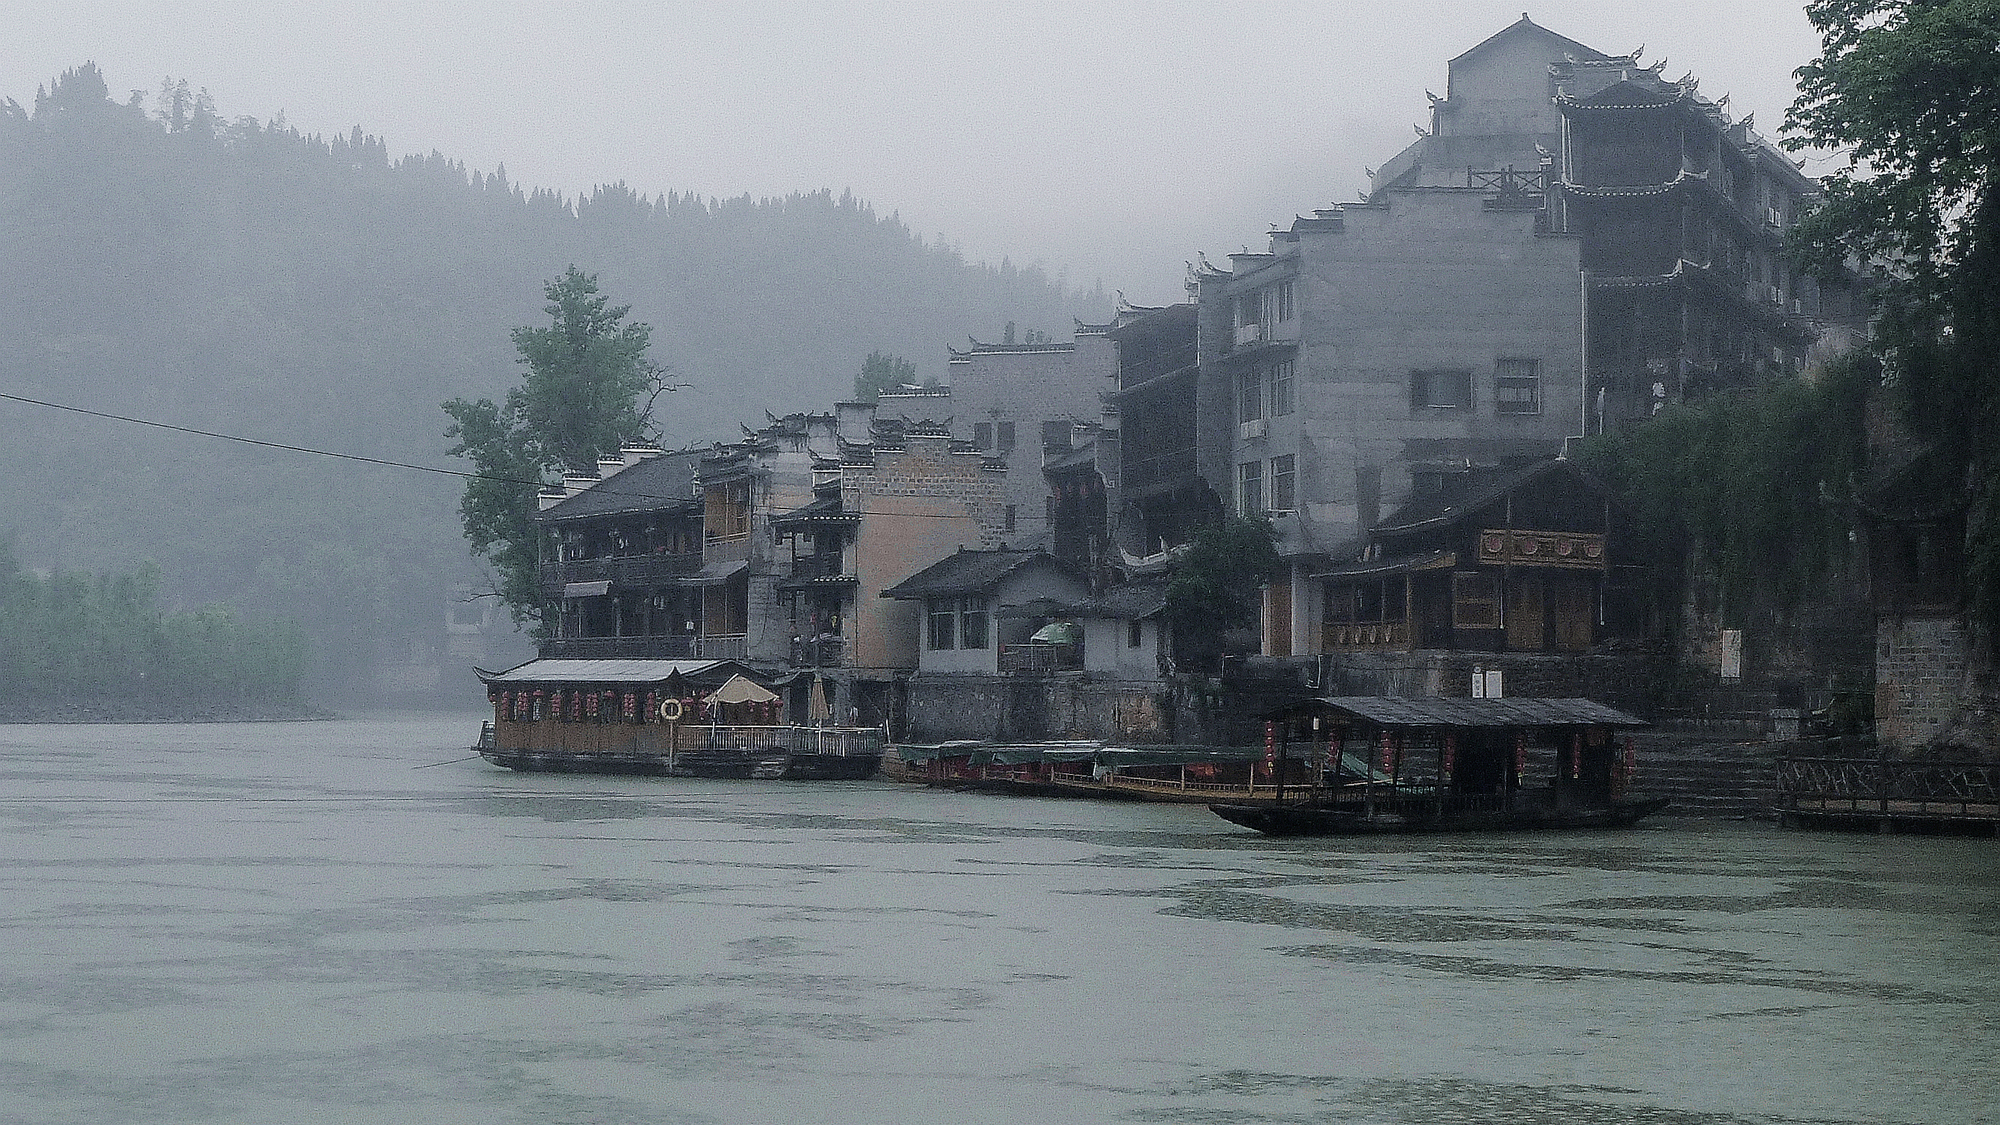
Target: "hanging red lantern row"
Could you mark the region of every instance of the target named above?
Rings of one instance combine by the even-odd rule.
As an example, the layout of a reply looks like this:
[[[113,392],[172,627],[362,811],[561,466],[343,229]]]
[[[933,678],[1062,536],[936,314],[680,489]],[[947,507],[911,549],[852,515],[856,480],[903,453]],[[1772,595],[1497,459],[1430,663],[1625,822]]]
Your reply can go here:
[[[1380,772],[1385,773],[1390,772],[1392,764],[1393,744],[1391,735],[1386,731],[1381,735],[1380,758]]]
[[[630,722],[635,721],[637,717],[637,694],[632,692],[624,692],[621,701],[623,717],[625,721]]]
[[[1445,737],[1443,763],[1443,772],[1446,778],[1451,777],[1454,772],[1456,748],[1455,733],[1447,733]]]
[[[502,690],[498,695],[497,715],[502,719],[511,719],[512,692]]]
[[[585,700],[586,716],[593,720],[597,718],[599,713],[600,698],[597,692],[591,692],[586,695]]]
[[[1572,739],[1571,768],[1570,774],[1572,779],[1580,778],[1581,760],[1582,760],[1584,739],[1582,733],[1574,734]]]
[[[1276,722],[1266,721],[1265,726],[1265,768],[1268,773],[1275,771],[1277,762],[1276,755]]]
[[[1525,732],[1517,733],[1515,752],[1515,769],[1517,780],[1525,776],[1527,768],[1527,742]]]

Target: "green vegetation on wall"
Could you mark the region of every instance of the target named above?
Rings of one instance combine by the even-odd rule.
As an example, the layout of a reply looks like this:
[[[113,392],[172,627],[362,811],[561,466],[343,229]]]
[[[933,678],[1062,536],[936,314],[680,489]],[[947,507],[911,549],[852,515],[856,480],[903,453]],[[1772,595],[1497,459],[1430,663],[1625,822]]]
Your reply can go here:
[[[1851,515],[1841,503],[1865,464],[1864,413],[1877,368],[1870,357],[1855,352],[1831,365],[1815,382],[1792,381],[1750,391],[1733,392],[1669,408],[1643,424],[1587,440],[1574,450],[1582,466],[1609,486],[1630,518],[1638,554],[1655,562],[1655,607],[1669,616],[1684,592],[1672,563],[1690,549],[1721,584],[1723,617],[1738,625],[1758,607],[1782,611],[1799,606],[1847,557]]]

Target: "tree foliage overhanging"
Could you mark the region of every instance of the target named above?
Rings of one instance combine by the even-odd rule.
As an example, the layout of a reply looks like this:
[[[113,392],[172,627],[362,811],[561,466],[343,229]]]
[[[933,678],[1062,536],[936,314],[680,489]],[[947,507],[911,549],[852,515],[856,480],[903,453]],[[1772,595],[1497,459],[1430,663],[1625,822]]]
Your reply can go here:
[[[471,459],[477,474],[467,481],[459,508],[470,549],[493,564],[498,594],[519,623],[539,622],[542,608],[534,517],[540,485],[562,472],[593,473],[599,456],[614,455],[622,445],[650,438],[651,406],[667,388],[662,370],[647,360],[651,326],[628,320],[630,305],[612,306],[598,288],[598,278],[571,266],[558,278],[545,283],[549,327],[518,326],[510,333],[526,375],[498,406],[489,399],[451,399],[442,405],[453,420],[444,435],[457,441],[448,454]]]
[[[1185,553],[1178,558],[1168,585],[1166,615],[1173,628],[1176,656],[1185,668],[1212,669],[1225,648],[1225,632],[1256,628],[1262,588],[1283,572],[1283,562],[1276,548],[1276,532],[1270,520],[1230,517],[1197,533]]]
[[[1793,245],[1805,265],[1824,271],[1854,258],[1882,268],[1873,348],[1883,361],[1883,386],[1892,392],[1911,433],[1924,447],[1932,478],[1961,483],[1970,610],[2000,642],[2000,384],[2000,187],[2000,0],[1815,0],[1806,11],[1822,38],[1822,55],[1798,70],[1801,92],[1787,119],[1789,148],[1838,150],[1849,163],[1823,180],[1824,203],[1798,227]]]

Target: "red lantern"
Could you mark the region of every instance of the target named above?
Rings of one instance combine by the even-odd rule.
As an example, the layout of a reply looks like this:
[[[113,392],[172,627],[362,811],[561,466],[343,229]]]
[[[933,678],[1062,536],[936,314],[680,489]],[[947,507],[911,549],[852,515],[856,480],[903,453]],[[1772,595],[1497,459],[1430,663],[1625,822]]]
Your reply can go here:
[[[627,692],[622,695],[622,709],[624,719],[629,722],[635,720],[637,711],[637,697],[635,693]]]

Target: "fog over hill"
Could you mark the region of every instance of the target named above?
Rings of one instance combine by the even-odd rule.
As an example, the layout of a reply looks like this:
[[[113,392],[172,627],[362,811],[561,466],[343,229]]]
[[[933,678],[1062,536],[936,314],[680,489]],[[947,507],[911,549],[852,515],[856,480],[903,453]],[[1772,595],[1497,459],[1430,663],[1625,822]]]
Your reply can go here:
[[[544,321],[542,283],[571,264],[599,275],[603,291],[654,327],[652,358],[685,384],[658,411],[670,445],[733,437],[771,412],[823,408],[844,394],[872,349],[905,354],[925,376],[944,376],[945,344],[999,334],[1007,321],[1065,336],[1073,316],[1104,317],[1106,295],[1066,292],[1039,271],[975,264],[847,195],[818,189],[777,199],[644,198],[618,184],[569,200],[436,155],[393,160],[379,138],[303,136],[280,120],[224,119],[198,97],[113,100],[97,68],[84,65],[43,86],[30,106],[0,100],[0,392],[278,443],[446,468],[443,399],[501,395],[519,376],[507,330]],[[445,586],[477,575],[458,533],[455,478],[232,443],[0,400],[1,531],[25,565],[112,570],[146,557],[161,562],[168,593],[189,602],[223,598],[253,613],[298,617],[311,637],[327,683],[436,645]]]

